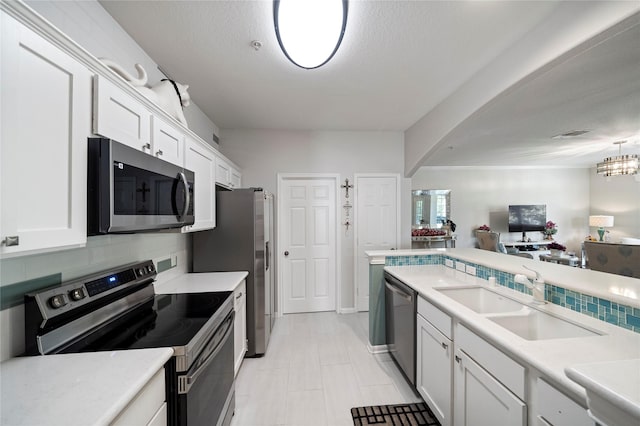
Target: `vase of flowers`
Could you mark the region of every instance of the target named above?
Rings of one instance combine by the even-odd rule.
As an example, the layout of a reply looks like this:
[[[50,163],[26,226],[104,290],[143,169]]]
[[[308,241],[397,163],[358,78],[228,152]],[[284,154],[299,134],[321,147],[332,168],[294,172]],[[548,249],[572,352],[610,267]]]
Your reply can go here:
[[[545,239],[549,240],[553,240],[553,235],[557,233],[557,224],[551,221],[547,221],[545,225],[544,233],[545,235]]]
[[[563,245],[556,242],[551,242],[553,243],[548,244],[547,248],[549,249],[552,256],[561,256],[564,251],[566,250],[566,246]]]

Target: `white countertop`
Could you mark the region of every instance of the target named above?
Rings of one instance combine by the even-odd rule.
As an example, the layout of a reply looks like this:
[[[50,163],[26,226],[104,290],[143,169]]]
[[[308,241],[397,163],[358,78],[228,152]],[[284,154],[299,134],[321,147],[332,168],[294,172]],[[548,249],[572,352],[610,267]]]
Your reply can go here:
[[[632,416],[635,424],[640,424],[640,359],[584,364],[576,365],[566,369],[566,375],[586,388],[589,400],[599,398],[605,401],[607,405],[614,406],[614,410],[621,409]],[[603,406],[598,403],[593,408],[590,401],[590,407],[594,415],[598,416],[597,409]]]
[[[0,424],[8,426],[26,425],[31,426],[45,426],[62,425],[67,426],[106,425],[112,422],[153,376],[174,355],[171,348],[145,349],[12,358],[0,364]]]
[[[401,250],[371,251],[365,252],[371,259],[382,259],[388,256],[399,256],[437,254],[443,254],[458,258],[465,261],[493,268],[513,274],[520,273],[531,278],[535,275],[521,266],[525,265],[540,272],[547,283],[585,294],[605,299],[636,308],[640,308],[640,279],[584,269],[563,265],[483,250],[471,248],[460,248],[446,249],[442,248],[429,250]]]
[[[192,273],[184,274],[167,281],[158,280],[154,284],[156,294],[193,293],[225,291],[233,291],[248,276],[248,272],[243,271],[237,272],[214,272]]]
[[[640,357],[640,334],[635,333],[553,304],[547,304],[537,308],[586,327],[601,334],[593,336],[544,340],[527,340],[512,333],[499,325],[439,292],[434,287],[470,285],[483,285],[488,287],[487,281],[440,265],[425,265],[421,266],[388,266],[384,269],[412,287],[423,297],[497,347],[517,361],[530,365],[542,375],[574,395],[586,405],[585,389],[566,377],[564,369],[576,364],[635,359]],[[532,297],[501,286],[489,288],[525,303],[531,303]],[[566,266],[555,265],[560,268],[574,269]]]

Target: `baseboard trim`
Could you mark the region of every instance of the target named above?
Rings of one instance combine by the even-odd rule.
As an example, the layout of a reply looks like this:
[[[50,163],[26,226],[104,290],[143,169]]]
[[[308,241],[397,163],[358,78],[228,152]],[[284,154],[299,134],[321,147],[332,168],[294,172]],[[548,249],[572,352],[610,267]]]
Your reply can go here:
[[[370,353],[373,354],[385,353],[389,352],[388,347],[388,345],[378,345],[372,346],[368,341],[367,346],[367,348]]]

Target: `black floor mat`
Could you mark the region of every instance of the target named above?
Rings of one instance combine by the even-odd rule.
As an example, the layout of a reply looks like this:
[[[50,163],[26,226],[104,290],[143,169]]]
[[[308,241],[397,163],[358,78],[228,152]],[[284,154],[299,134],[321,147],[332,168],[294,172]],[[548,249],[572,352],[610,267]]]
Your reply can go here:
[[[353,420],[355,426],[360,426],[375,425],[380,426],[384,425],[395,426],[405,426],[430,425],[441,426],[429,408],[425,403],[413,403],[410,404],[383,405],[351,408],[351,413]]]

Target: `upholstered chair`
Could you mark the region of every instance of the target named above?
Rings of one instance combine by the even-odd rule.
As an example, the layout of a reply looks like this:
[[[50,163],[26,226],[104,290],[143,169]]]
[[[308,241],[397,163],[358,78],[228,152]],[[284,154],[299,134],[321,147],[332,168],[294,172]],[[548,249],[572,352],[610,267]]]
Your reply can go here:
[[[478,248],[485,250],[503,253],[506,253],[506,250],[504,246],[500,241],[500,233],[488,231],[476,231],[476,237]]]
[[[636,278],[640,278],[640,245],[626,244],[603,243],[599,242],[585,241],[584,246],[588,261],[588,267],[592,270],[606,272]]]

